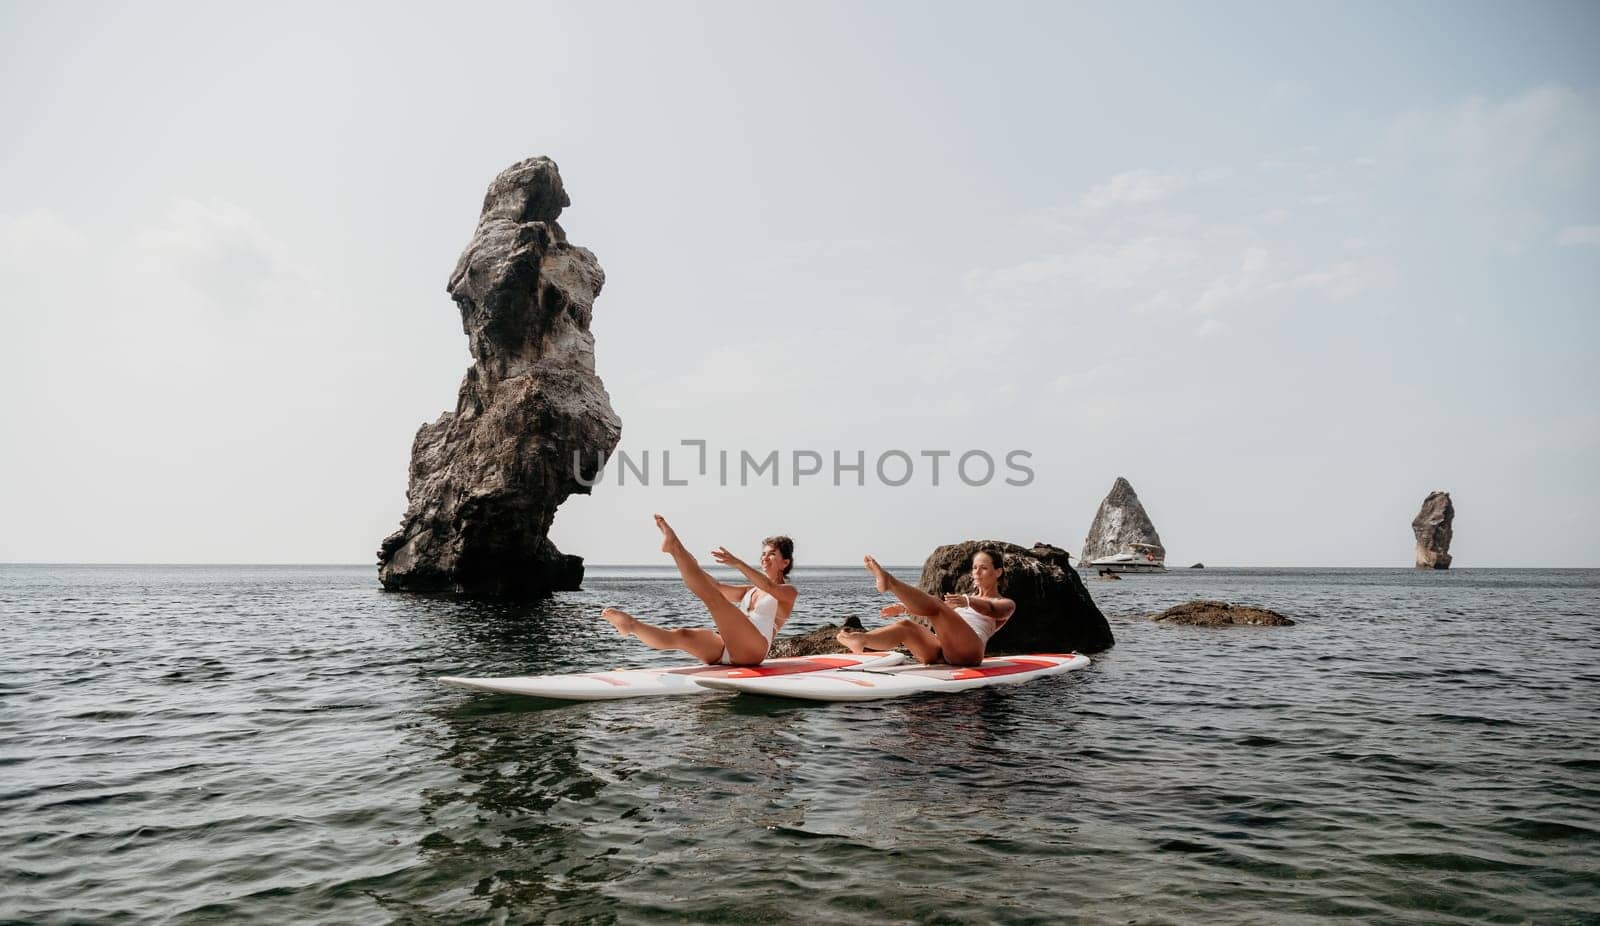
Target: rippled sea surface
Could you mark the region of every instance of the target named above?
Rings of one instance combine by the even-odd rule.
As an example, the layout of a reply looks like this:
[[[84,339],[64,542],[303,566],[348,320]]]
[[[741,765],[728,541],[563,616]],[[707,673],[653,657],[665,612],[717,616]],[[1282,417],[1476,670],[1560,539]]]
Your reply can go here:
[[[1100,922],[1596,922],[1600,902],[1600,571],[1196,570],[1089,583],[1120,641],[1084,671],[1019,686],[867,704],[803,704],[724,695],[569,705],[443,688],[435,676],[549,673],[677,661],[621,639],[595,617],[603,604],[682,624],[703,619],[670,570],[591,568],[585,589],[535,606],[495,606],[381,593],[370,568],[0,566],[0,922],[576,922],[1013,923]],[[880,600],[862,572],[800,571],[801,605],[786,632],[877,609]],[[1295,627],[1201,629],[1150,624],[1141,616],[1196,597],[1273,607],[1300,622]]]

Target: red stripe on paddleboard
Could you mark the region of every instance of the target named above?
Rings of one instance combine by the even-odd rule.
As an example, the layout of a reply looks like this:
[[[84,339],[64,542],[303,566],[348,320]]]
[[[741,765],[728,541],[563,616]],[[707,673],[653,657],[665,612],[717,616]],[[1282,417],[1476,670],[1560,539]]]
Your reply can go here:
[[[954,680],[962,680],[994,677],[1033,671],[1058,666],[1055,662],[1017,658],[998,665],[966,668],[955,671],[950,677]]]
[[[792,663],[772,663],[751,667],[745,667],[729,670],[725,677],[736,678],[768,677],[832,669],[853,667],[861,664],[859,660],[820,657]]]

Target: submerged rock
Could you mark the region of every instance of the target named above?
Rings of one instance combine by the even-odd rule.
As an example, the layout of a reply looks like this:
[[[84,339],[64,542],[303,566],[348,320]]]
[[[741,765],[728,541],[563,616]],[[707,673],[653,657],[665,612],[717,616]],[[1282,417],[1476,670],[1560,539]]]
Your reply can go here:
[[[1004,555],[1004,569],[999,586],[1001,594],[1017,602],[1016,614],[990,639],[988,654],[1075,651],[1090,654],[1111,648],[1115,642],[1109,625],[1093,600],[1065,550],[1038,542],[1031,548],[997,541],[969,541],[937,548],[925,562],[919,584],[923,590],[935,596],[975,590],[970,577],[972,555],[982,546],[998,547]]]
[[[1295,621],[1268,609],[1233,605],[1225,602],[1206,600],[1194,600],[1168,609],[1151,617],[1154,621],[1195,626],[1253,625],[1260,626],[1293,626]]]
[[[1188,568],[1195,569],[1201,569],[1205,568],[1203,563],[1198,563],[1198,562],[1193,564]]]
[[[497,176],[486,193],[476,231],[459,260],[447,287],[460,312],[474,362],[466,371],[454,410],[419,428],[412,447],[406,510],[400,529],[384,540],[378,553],[380,580],[386,589],[534,598],[579,586],[583,574],[582,557],[561,554],[547,538],[557,508],[573,493],[585,494],[620,437],[621,423],[595,370],[593,337],[589,330],[594,301],[604,284],[604,273],[592,252],[570,244],[556,218],[570,203],[554,161],[541,157],[520,161]]]
[[[1125,478],[1118,476],[1111,490],[1101,504],[1091,525],[1080,556],[1080,565],[1089,566],[1095,560],[1136,549],[1135,544],[1141,545],[1138,549],[1151,555],[1155,561],[1165,561],[1165,552],[1155,528],[1132,486]]]
[[[1426,497],[1412,525],[1416,543],[1415,568],[1449,569],[1452,559],[1448,551],[1453,535],[1453,524],[1454,510],[1451,498],[1448,492],[1434,491]]]

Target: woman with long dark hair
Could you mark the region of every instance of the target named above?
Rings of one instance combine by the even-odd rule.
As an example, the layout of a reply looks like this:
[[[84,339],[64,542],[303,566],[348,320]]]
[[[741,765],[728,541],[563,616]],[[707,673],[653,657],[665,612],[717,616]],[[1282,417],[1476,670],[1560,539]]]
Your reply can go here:
[[[940,600],[890,574],[870,556],[864,558],[865,567],[873,574],[878,591],[893,594],[900,602],[881,609],[884,617],[910,615],[924,619],[931,627],[906,618],[868,633],[847,628],[836,635],[839,642],[853,652],[888,650],[903,644],[922,664],[943,663],[959,666],[975,666],[983,660],[987,642],[1015,612],[1015,602],[999,593],[999,583],[1003,570],[1003,555],[997,548],[983,547],[973,554],[971,575],[976,594],[950,593]]]

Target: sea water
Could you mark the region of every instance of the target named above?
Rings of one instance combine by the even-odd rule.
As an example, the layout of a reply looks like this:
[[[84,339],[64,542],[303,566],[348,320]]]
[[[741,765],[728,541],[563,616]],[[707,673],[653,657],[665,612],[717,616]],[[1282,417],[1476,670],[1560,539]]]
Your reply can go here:
[[[617,636],[597,615],[608,604],[669,624],[704,624],[704,615],[668,568],[591,568],[583,589],[532,605],[497,605],[381,592],[372,567],[0,566],[0,921],[27,923],[719,922],[838,923],[1277,922],[1596,922],[1600,900],[1600,570],[1190,570],[1088,583],[1119,641],[1087,670],[1020,686],[863,704],[811,704],[726,695],[572,704],[473,693],[436,684],[435,676],[554,673],[675,661]],[[793,577],[803,593],[788,633],[854,614],[870,623],[883,601],[860,569],[807,569]],[[1188,628],[1149,623],[1145,615],[1196,597],[1274,608],[1298,621],[1294,627]]]

